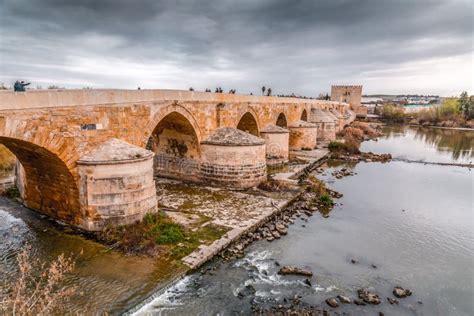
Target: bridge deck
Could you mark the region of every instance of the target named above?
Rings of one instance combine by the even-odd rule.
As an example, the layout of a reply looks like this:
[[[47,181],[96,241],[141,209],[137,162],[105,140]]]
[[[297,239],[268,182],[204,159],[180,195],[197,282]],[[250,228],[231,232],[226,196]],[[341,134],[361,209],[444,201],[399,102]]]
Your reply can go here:
[[[67,107],[91,105],[123,104],[124,103],[144,103],[170,100],[183,101],[192,101],[234,103],[242,102],[255,103],[325,104],[340,104],[339,102],[297,98],[269,96],[258,96],[218,93],[201,92],[181,90],[169,90],[163,89],[141,90],[103,89],[68,89],[64,90],[28,90],[24,92],[0,91],[0,110],[30,109],[35,108]]]

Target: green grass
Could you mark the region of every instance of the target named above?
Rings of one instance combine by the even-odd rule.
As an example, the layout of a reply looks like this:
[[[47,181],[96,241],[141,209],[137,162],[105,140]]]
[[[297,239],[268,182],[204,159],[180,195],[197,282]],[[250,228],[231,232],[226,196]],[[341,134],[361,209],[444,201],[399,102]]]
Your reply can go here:
[[[194,232],[188,231],[185,236],[184,241],[179,244],[171,249],[170,256],[173,259],[180,259],[188,255],[198,248],[202,244],[210,244],[214,241],[222,237],[229,229],[225,227],[211,224],[203,227]]]
[[[154,228],[158,235],[155,239],[156,244],[174,244],[180,242],[184,239],[184,234],[181,225],[173,223],[164,223],[159,225]]]
[[[333,205],[333,201],[330,195],[328,194],[324,194],[320,196],[319,200],[322,205],[323,203],[323,206],[329,207]]]

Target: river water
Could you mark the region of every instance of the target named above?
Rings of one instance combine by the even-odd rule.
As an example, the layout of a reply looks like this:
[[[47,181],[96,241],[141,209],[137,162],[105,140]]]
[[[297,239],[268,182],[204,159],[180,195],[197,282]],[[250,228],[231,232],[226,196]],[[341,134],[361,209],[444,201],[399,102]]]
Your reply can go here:
[[[428,164],[425,162],[468,163],[473,159],[474,131],[463,131],[390,127],[385,129],[385,135],[378,140],[363,143],[362,150],[383,153],[392,153],[394,160],[388,163],[360,163],[348,165],[330,162],[330,169],[316,176],[327,181],[330,187],[344,194],[327,218],[316,214],[305,221],[300,219],[290,226],[288,236],[273,242],[259,241],[249,247],[244,258],[223,263],[216,260],[205,267],[211,269],[210,273],[196,273],[186,277],[162,294],[142,305],[135,313],[141,315],[159,314],[174,315],[223,315],[250,314],[252,302],[264,305],[285,304],[285,300],[300,294],[303,304],[319,305],[326,308],[324,299],[341,294],[355,298],[357,289],[364,287],[372,289],[383,298],[383,304],[376,306],[343,305],[336,310],[356,315],[376,315],[380,310],[387,315],[473,315],[474,242],[473,171],[466,167]],[[278,275],[278,264],[283,265],[295,265],[313,270],[312,286],[303,283],[304,278]],[[400,299],[400,305],[390,305],[386,300],[396,284],[411,289],[414,293],[410,298]],[[336,180],[330,172],[343,167],[352,168],[355,175]],[[248,291],[250,284],[256,292]],[[238,292],[246,293],[240,298]],[[351,263],[351,259],[357,260],[356,264]]]
[[[177,268],[165,261],[156,259],[131,256],[127,257],[83,236],[71,233],[67,227],[60,227],[39,214],[20,205],[4,197],[0,197],[0,295],[3,289],[8,288],[8,281],[15,280],[17,270],[16,255],[26,243],[31,247],[30,254],[32,258],[37,258],[44,262],[48,262],[63,253],[67,256],[72,256],[76,258],[76,267],[72,275],[68,278],[67,282],[76,288],[76,293],[68,304],[66,308],[72,315],[98,315],[107,312],[111,314],[117,314],[139,303],[146,297],[153,293],[157,285],[164,280],[168,279],[176,273]]]

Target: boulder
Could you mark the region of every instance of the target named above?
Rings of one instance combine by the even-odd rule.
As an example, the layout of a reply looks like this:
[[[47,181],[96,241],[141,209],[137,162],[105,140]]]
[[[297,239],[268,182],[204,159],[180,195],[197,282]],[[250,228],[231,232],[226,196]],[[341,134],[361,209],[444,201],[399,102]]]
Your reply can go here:
[[[335,308],[339,306],[338,301],[337,302],[336,298],[327,298],[325,302],[331,307]]]
[[[302,269],[294,266],[284,266],[279,270],[278,274],[283,275],[300,275],[312,277],[313,275],[313,273],[311,271]]]
[[[398,298],[404,298],[412,295],[412,293],[409,289],[405,289],[399,286],[396,286],[393,291],[394,296],[396,296]]]
[[[364,289],[359,289],[358,292],[358,297],[364,301],[366,303],[370,304],[377,305],[381,303],[381,299],[380,298],[377,294],[369,292],[368,290]]]
[[[366,304],[363,300],[357,299],[355,299],[354,302],[354,304],[362,306],[365,306]]]
[[[347,297],[342,295],[338,295],[337,297],[340,301],[340,302],[345,304],[349,304],[351,303],[351,299]]]

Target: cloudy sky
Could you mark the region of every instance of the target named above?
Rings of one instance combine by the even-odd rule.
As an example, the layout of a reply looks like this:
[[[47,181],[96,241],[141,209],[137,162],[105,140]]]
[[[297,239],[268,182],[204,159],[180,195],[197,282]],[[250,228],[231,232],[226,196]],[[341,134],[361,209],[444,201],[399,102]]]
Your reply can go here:
[[[262,85],[270,86],[275,93],[296,93],[311,96],[328,91],[331,84],[364,84],[364,93],[413,93],[454,95],[465,89],[473,94],[473,4],[469,0],[181,0],[0,0],[0,81],[10,86],[17,78],[33,82],[32,87],[54,85],[78,88],[86,86],[97,88],[161,88],[186,89],[192,86],[198,90],[220,86],[227,90],[234,87],[240,93],[258,92]]]

